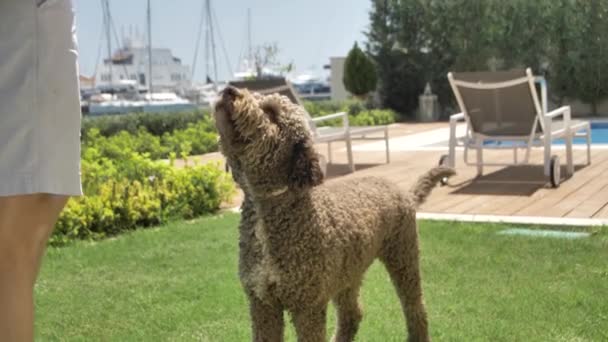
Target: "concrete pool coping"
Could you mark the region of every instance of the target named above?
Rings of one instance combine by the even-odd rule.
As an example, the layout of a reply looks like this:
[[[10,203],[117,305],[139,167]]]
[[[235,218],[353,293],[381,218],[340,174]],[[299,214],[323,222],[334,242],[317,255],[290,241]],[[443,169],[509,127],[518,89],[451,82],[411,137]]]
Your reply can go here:
[[[471,214],[454,214],[438,213],[418,212],[416,216],[418,220],[428,220],[477,223],[504,223],[513,224],[562,226],[577,227],[608,226],[608,219],[571,218],[557,217],[516,216],[487,215]],[[234,207],[228,211],[235,213],[240,213],[240,207]]]
[[[539,237],[546,238],[573,239],[578,239],[591,237],[593,233],[587,232],[579,232],[565,231],[545,229],[538,229],[516,228],[511,228],[502,230],[497,233],[498,235],[515,236]]]
[[[538,225],[565,226],[587,227],[596,226],[608,226],[608,219],[580,218],[552,217],[522,216],[481,215],[479,214],[460,214],[438,213],[430,213],[420,212],[416,214],[418,219],[463,222],[492,223],[504,223],[515,224]]]
[[[431,130],[393,137],[389,138],[389,142],[390,150],[395,152],[400,151],[447,151],[448,145],[449,127],[436,128]],[[352,147],[353,151],[362,152],[376,152],[385,150],[385,141],[375,142],[359,144]],[[463,123],[458,125],[456,134],[458,139],[464,136],[466,129],[466,124]],[[591,143],[592,148],[603,150],[608,149],[608,143]],[[559,150],[564,150],[566,145],[553,143],[552,148]],[[586,149],[586,144],[574,144],[573,149],[577,150]],[[608,119],[592,119],[587,121],[608,124]],[[457,146],[456,150],[463,150],[463,146]],[[533,146],[533,148],[542,148],[542,146]],[[347,149],[345,147],[339,150],[342,151]]]

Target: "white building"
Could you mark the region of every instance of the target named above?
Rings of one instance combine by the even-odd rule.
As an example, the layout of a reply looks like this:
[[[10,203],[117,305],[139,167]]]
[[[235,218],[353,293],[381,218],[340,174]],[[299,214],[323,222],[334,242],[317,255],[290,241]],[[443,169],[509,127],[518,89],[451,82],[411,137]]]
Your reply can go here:
[[[104,59],[104,62],[97,67],[97,71],[95,76],[96,86],[101,88],[131,84],[137,84],[137,88],[141,90],[147,90],[149,78],[148,49],[142,44],[135,43],[131,40],[126,40],[125,47],[114,52],[111,64],[108,58]],[[190,67],[182,64],[181,59],[173,56],[171,50],[167,48],[152,48],[152,72],[153,76],[152,81],[153,92],[171,91],[173,92],[182,93],[192,85],[191,73]]]
[[[344,67],[346,57],[330,57],[330,69],[331,73],[330,77],[331,97],[332,100],[339,100],[337,101],[346,100],[349,96],[349,94],[345,87],[343,83]]]

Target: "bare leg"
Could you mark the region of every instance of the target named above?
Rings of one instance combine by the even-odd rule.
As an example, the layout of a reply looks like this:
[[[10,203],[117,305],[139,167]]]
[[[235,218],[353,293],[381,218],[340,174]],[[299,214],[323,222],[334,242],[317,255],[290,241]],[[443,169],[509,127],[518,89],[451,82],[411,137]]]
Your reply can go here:
[[[299,342],[326,342],[326,318],[327,306],[323,307],[315,308],[303,308],[302,310],[292,313],[293,321]]]
[[[59,214],[67,202],[68,197],[45,194],[0,197],[0,341],[33,341],[34,306],[33,301],[33,289],[47,242]]]
[[[259,342],[279,342],[284,340],[284,326],[283,311],[281,307],[277,305],[271,305],[263,302],[253,295],[249,295],[250,305],[250,311],[252,323],[252,341]]]
[[[406,225],[387,246],[384,246],[382,259],[390,275],[401,302],[403,311],[407,322],[407,328],[409,336],[407,341],[429,341],[427,316],[423,300],[419,262],[419,256],[418,237],[415,219],[411,218],[404,220]]]
[[[349,288],[339,293],[334,299],[334,303],[336,307],[337,315],[337,330],[333,340],[335,342],[348,342],[353,341],[359,327],[359,324],[362,318],[362,311],[358,302],[359,289],[359,285],[356,285],[355,288]]]

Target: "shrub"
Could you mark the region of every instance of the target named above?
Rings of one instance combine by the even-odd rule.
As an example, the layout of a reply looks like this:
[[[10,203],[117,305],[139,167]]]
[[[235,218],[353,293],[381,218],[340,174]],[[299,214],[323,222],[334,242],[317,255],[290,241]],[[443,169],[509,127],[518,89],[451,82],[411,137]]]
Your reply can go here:
[[[345,60],[343,81],[345,88],[354,95],[360,97],[364,97],[368,94],[376,89],[377,80],[376,67],[372,61],[358,46],[356,42]]]
[[[183,157],[192,154],[196,155],[210,152],[214,152],[218,150],[218,140],[215,128],[210,120],[207,118],[196,123],[192,123],[188,124],[187,128],[182,130],[177,130],[171,133],[165,133],[162,138],[162,145],[167,151],[176,153],[178,156]],[[161,157],[166,158],[169,156],[165,154]]]
[[[102,156],[96,148],[86,148],[83,154],[82,171],[85,196],[71,199],[59,219],[50,241],[54,245],[61,245],[75,239],[97,239],[118,234],[125,231],[156,225],[175,218],[191,218],[216,211],[222,202],[229,200],[234,192],[234,186],[230,177],[216,165],[195,166],[178,169],[169,164],[158,161],[153,161],[144,155],[132,151],[124,153],[119,160]]]
[[[340,101],[326,100],[324,101],[305,101],[304,106],[307,112],[313,117],[321,116],[335,113],[345,111],[347,110],[347,101]]]
[[[50,241],[54,245],[61,245],[75,239],[97,239],[134,229],[158,224],[174,218],[191,218],[215,211],[234,194],[235,189],[231,177],[216,165],[190,166],[181,169],[173,168],[172,162],[177,156],[186,157],[192,153],[199,154],[217,150],[217,136],[212,120],[206,113],[199,111],[169,114],[145,113],[98,117],[84,117],[82,130],[83,136],[81,161],[82,183],[85,196],[71,199],[59,219]],[[170,158],[170,164],[158,159]]]
[[[395,122],[397,116],[395,112],[391,110],[386,110],[374,109],[376,110],[365,111],[360,113],[356,115],[349,115],[349,121],[350,125],[355,126],[366,126],[385,125],[390,124]]]
[[[121,131],[109,137],[103,135],[98,128],[92,128],[86,133],[87,137],[84,143],[84,147],[92,147],[98,150],[100,154],[112,159],[118,159],[123,157],[127,153],[134,152],[147,155],[150,159],[168,159],[173,152],[176,156],[183,157],[193,154],[198,155],[218,150],[217,135],[213,124],[209,118],[204,118],[195,123],[189,123],[185,129],[178,129],[171,132],[166,132],[161,136],[157,136],[147,131],[146,127],[140,126],[133,134],[126,131]]]
[[[341,101],[334,100],[314,101],[305,101],[304,106],[306,110],[312,117],[316,117],[335,113],[340,112],[347,112],[350,114],[355,114],[355,115],[364,110],[369,109],[366,103],[359,100],[353,99]]]
[[[87,138],[87,133],[93,128],[97,128],[99,132],[102,136],[109,137],[117,134],[123,131],[133,134],[137,133],[140,127],[144,127],[148,132],[155,136],[161,136],[168,132],[172,132],[179,129],[186,129],[189,124],[194,124],[204,119],[209,119],[208,111],[195,111],[193,112],[163,113],[136,113],[119,115],[87,116],[82,119],[82,136],[85,141]]]
[[[353,126],[384,125],[396,122],[398,116],[394,111],[390,110],[372,109],[367,103],[357,100],[349,100],[345,101],[308,101],[303,103],[307,111],[312,117],[316,117],[341,112],[347,112],[349,115],[349,124]],[[342,119],[335,119],[318,123],[318,126],[338,126],[342,124]]]
[[[347,110],[349,114],[354,115],[356,115],[366,110],[366,108],[364,104],[360,101],[354,101],[356,102],[348,103],[347,106],[348,110]]]

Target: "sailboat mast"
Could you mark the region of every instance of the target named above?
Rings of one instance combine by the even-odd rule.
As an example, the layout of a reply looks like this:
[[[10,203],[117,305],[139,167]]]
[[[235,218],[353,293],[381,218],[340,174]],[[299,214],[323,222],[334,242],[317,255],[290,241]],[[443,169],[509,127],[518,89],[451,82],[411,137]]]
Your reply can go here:
[[[205,79],[205,83],[207,83],[209,79],[210,69],[210,31],[209,33],[210,28],[210,24],[208,20],[209,16],[209,10],[208,12],[209,5],[208,0],[205,3],[205,15],[207,18],[207,22],[205,28]]]
[[[248,8],[247,15],[247,25],[248,45],[248,64],[252,63],[253,58],[252,51],[252,47],[251,28],[251,10],[252,9]]]
[[[148,90],[150,97],[150,101],[152,98],[153,76],[152,72],[153,67],[152,66],[153,62],[152,57],[152,36],[151,31],[152,33],[151,16],[151,7],[150,0],[147,0],[147,24],[148,46]]]
[[[210,33],[210,39],[213,62],[214,72],[214,77],[213,82],[216,87],[217,87],[218,74],[217,67],[217,58],[215,42],[214,33],[213,22],[213,18],[211,8],[211,0],[206,0],[208,20],[207,22],[208,22]]]
[[[102,0],[102,7],[104,18],[105,31],[107,43],[108,62],[109,74],[109,81],[110,89],[114,88],[113,87],[113,63],[112,56],[111,33],[111,15],[110,11],[109,0]]]
[[[199,22],[198,30],[195,47],[193,60],[192,65],[191,77],[194,81],[195,75],[195,73],[198,60],[198,56],[201,40],[203,25],[205,19],[206,9],[204,5],[203,4],[200,17]]]

